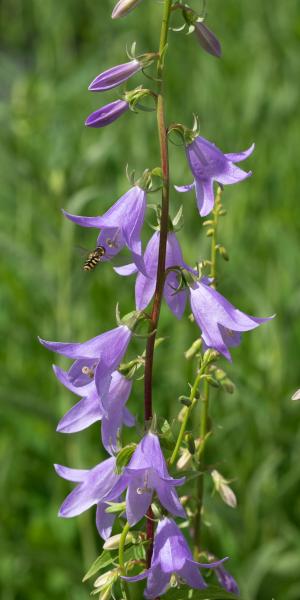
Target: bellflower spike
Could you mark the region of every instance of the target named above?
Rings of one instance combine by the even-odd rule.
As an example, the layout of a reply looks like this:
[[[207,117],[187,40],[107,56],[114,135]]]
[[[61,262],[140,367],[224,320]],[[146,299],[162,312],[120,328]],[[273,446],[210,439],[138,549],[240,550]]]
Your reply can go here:
[[[64,211],[64,215],[69,219],[79,225],[85,227],[89,227],[109,230],[110,234],[107,236],[110,240],[112,248],[108,250],[108,254],[113,250],[114,244],[114,237],[116,234],[110,235],[113,230],[118,233],[119,239],[118,244],[120,248],[123,240],[131,252],[133,259],[138,269],[145,273],[144,261],[142,257],[142,253],[141,232],[144,221],[146,208],[146,191],[137,185],[134,185],[131,189],[126,192],[104,215],[93,217],[76,216]],[[101,241],[100,236],[104,234],[102,231],[97,242],[99,245]]]
[[[142,69],[142,64],[136,59],[134,59],[129,62],[113,67],[105,71],[99,75],[93,80],[88,89],[91,91],[104,91],[109,90],[123,83],[127,80],[132,76]]]
[[[108,494],[117,481],[119,476],[116,473],[116,463],[115,458],[111,457],[93,468],[89,470],[70,469],[61,465],[54,465],[57,473],[60,477],[78,484],[72,492],[67,497],[60,508],[59,515],[64,518],[70,518],[78,515],[84,512],[92,506],[97,504],[96,519],[97,528],[102,538],[106,539],[110,536],[114,520],[116,515],[107,513],[105,511],[108,505],[104,501],[105,496]]]
[[[147,578],[147,586],[144,595],[146,599],[151,600],[155,599],[165,593],[172,577],[179,578],[184,581],[193,588],[200,589],[208,587],[199,571],[199,568],[214,568],[220,565],[221,561],[205,564],[194,561],[191,551],[182,533],[176,524],[172,519],[165,518],[158,524],[154,541],[153,553],[150,568],[137,576],[129,577],[123,577],[125,580],[133,582]]]
[[[90,115],[86,118],[85,124],[87,127],[100,128],[110,124],[119,118],[125,112],[129,109],[129,104],[124,100],[119,99],[106,105],[95,111]]]
[[[122,267],[118,267],[114,269],[118,274],[125,276],[138,272],[135,288],[135,297],[137,310],[144,310],[152,299],[155,290],[160,237],[160,232],[155,232],[149,241],[144,254],[144,263],[147,276],[137,270],[135,264],[126,265]],[[176,293],[178,286],[176,271],[167,273],[164,289],[164,298],[175,316],[179,319],[181,318],[185,309],[187,297],[187,292],[186,288]],[[192,270],[186,264],[183,259],[181,248],[174,232],[169,232],[167,237],[166,258],[166,269],[178,266],[188,270]]]
[[[252,175],[252,171],[246,172],[239,168],[234,163],[242,161],[252,154],[254,148],[254,144],[246,151],[239,153],[224,154],[212,143],[199,135],[191,143],[186,146],[186,152],[189,165],[195,180],[192,184],[184,186],[175,186],[176,190],[180,192],[186,192],[195,189],[198,208],[201,216],[206,216],[211,212],[214,206],[214,197],[213,182],[216,181],[223,185],[235,184],[247,178]]]
[[[202,338],[207,347],[214,349],[231,361],[231,356],[229,351],[229,347],[238,346],[240,343],[241,333],[255,328],[273,318],[258,318],[247,315],[236,308],[224,298],[221,294],[211,287],[207,278],[203,278],[202,280],[194,283],[190,288],[190,298],[191,308],[195,319],[202,332]]]
[[[63,355],[76,361],[72,367],[74,371],[69,370],[68,375],[71,381],[74,385],[78,385],[80,370],[83,374],[83,369],[87,368],[91,370],[94,377],[97,390],[100,397],[108,390],[110,385],[112,372],[118,368],[125,353],[132,335],[132,331],[125,324],[97,336],[83,343],[66,343],[46,341],[39,339],[42,344],[48,349]],[[73,381],[77,379],[76,383]],[[83,382],[85,384],[86,378]]]
[[[174,487],[182,485],[186,478],[174,479],[169,475],[164,457],[161,450],[159,440],[157,436],[151,432],[146,434],[137,447],[128,465],[124,470],[118,481],[107,498],[107,500],[114,500],[115,497],[119,497],[127,487],[126,504],[126,513],[127,519],[130,525],[135,525],[146,513],[152,501],[154,490],[156,492],[162,505],[170,512],[176,516],[185,517],[185,511],[182,506],[174,489]]]
[[[135,8],[142,0],[119,0],[114,8],[112,13],[112,17],[113,19],[120,18],[125,16]]]
[[[99,397],[94,380],[80,387],[74,385],[70,380],[67,373],[58,367],[54,365],[54,373],[61,383],[68,389],[82,398],[79,402],[68,411],[60,421],[56,431],[63,433],[72,433],[80,431],[86,428],[95,422],[102,420],[101,436],[103,444],[107,451],[112,454],[119,450],[117,440],[118,434],[121,429],[123,424],[131,427],[135,424],[135,419],[125,406],[130,394],[133,382],[127,379],[117,371],[113,372],[109,390],[101,397]]]

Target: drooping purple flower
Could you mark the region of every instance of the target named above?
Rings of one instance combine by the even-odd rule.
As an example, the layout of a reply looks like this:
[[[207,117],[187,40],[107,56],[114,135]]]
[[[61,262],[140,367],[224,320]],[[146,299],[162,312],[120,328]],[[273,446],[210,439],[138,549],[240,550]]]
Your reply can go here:
[[[254,144],[246,151],[239,153],[222,154],[224,153],[212,143],[199,135],[191,143],[186,146],[186,151],[188,162],[195,181],[191,184],[183,186],[175,186],[176,190],[180,192],[186,192],[195,189],[198,208],[201,216],[206,216],[212,211],[214,204],[214,197],[213,182],[216,181],[223,185],[235,184],[247,178],[252,175],[252,171],[246,172],[239,168],[234,163],[242,161],[252,154],[254,148]]]
[[[197,589],[205,589],[207,586],[198,568],[214,568],[220,565],[221,561],[206,564],[194,561],[191,551],[182,533],[174,521],[168,518],[165,518],[158,524],[154,540],[153,554],[150,568],[142,573],[132,577],[123,577],[128,581],[134,582],[147,578],[147,586],[144,595],[146,599],[151,600],[155,599],[165,593],[172,576],[178,577],[183,580],[190,586]]]
[[[217,57],[221,57],[222,52],[221,45],[219,41],[215,35],[204,23],[200,21],[194,22],[195,31],[195,35],[199,43],[204,50],[212,55]]]
[[[119,99],[106,105],[95,111],[86,118],[85,124],[87,127],[100,128],[110,124],[119,118],[125,112],[129,109],[129,104],[124,100]]]
[[[113,67],[105,71],[100,74],[93,80],[88,89],[91,91],[96,91],[96,92],[109,90],[123,83],[127,80],[132,76],[142,69],[142,65],[139,60],[135,59],[130,61]]]
[[[117,436],[123,425],[133,426],[135,422],[133,415],[129,412],[125,405],[129,397],[133,383],[117,371],[113,372],[111,382],[108,391],[100,398],[94,380],[80,387],[74,385],[70,380],[67,373],[57,366],[54,366],[54,372],[59,381],[68,389],[82,398],[79,402],[68,411],[60,421],[56,431],[63,433],[72,433],[80,431],[86,428],[97,421],[102,420],[101,436],[103,444],[107,451],[112,454],[118,451]]]
[[[110,232],[108,238],[113,250],[114,246],[114,238],[116,234],[111,235],[111,231],[119,232],[119,248],[123,240],[132,253],[133,259],[139,269],[145,272],[144,262],[142,256],[141,232],[145,216],[146,206],[146,192],[136,184],[129,190],[102,216],[91,217],[79,216],[73,215],[63,210],[65,216],[72,221],[81,226],[103,229]],[[105,232],[102,231],[97,242],[98,245],[102,243],[102,239],[105,239]],[[110,251],[108,246],[108,256]]]
[[[112,17],[113,19],[120,18],[125,16],[135,8],[142,0],[119,0],[114,8],[112,13]]]
[[[169,475],[164,457],[161,450],[159,440],[157,436],[151,432],[146,434],[137,447],[131,459],[129,464],[124,470],[118,481],[112,490],[107,499],[113,499],[120,496],[127,487],[126,502],[126,514],[128,522],[132,525],[136,524],[146,513],[151,503],[154,491],[156,492],[162,505],[170,512],[174,515],[184,517],[185,511],[180,502],[174,488],[183,484],[186,478],[174,479]]]
[[[215,569],[215,573],[220,584],[227,592],[233,593],[239,595],[239,588],[235,580],[231,574],[226,570],[224,568],[222,564],[221,564]]]
[[[237,309],[218,292],[209,285],[209,281],[204,277],[201,281],[195,282],[190,288],[190,298],[191,308],[195,319],[202,332],[202,337],[207,347],[212,348],[222,354],[229,360],[231,360],[229,347],[239,346],[242,332],[251,330],[273,318],[258,318],[250,316]]]
[[[149,241],[144,254],[144,260],[146,275],[138,270],[134,264],[127,265],[115,268],[116,273],[124,276],[138,272],[135,288],[135,292],[136,306],[138,310],[144,310],[153,297],[155,291],[160,237],[160,232],[155,232]],[[187,289],[176,292],[178,287],[177,274],[175,271],[170,271],[166,277],[164,289],[164,296],[167,303],[176,317],[180,319],[185,309],[187,297]],[[181,248],[174,232],[169,232],[167,237],[166,258],[166,269],[177,266],[185,269],[192,270],[186,264],[183,259]]]
[[[98,394],[101,396],[109,389],[112,373],[118,368],[125,353],[132,335],[132,331],[125,324],[97,336],[83,343],[67,343],[46,341],[40,338],[39,339],[42,344],[50,350],[76,360],[68,374],[70,380],[75,386],[87,384],[88,376],[85,375],[85,370],[90,369],[94,378]]]
[[[78,515],[84,512],[92,506],[97,504],[96,519],[97,528],[101,537],[106,540],[110,535],[116,514],[110,514],[105,512],[108,506],[104,500],[107,495],[118,480],[119,475],[116,474],[116,462],[115,458],[111,457],[91,469],[85,470],[73,469],[60,465],[54,465],[57,473],[60,477],[78,484],[72,492],[67,497],[61,506],[59,512],[59,516],[66,518],[70,518]]]

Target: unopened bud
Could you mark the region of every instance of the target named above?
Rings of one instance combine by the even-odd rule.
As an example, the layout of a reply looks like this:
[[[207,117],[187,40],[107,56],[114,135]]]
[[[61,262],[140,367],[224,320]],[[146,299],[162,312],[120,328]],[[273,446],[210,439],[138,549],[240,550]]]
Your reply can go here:
[[[188,449],[191,455],[194,455],[196,451],[196,448],[194,439],[191,433],[187,433],[185,437],[186,444],[187,442]]]
[[[120,542],[121,538],[121,534],[117,534],[113,536],[112,536],[106,540],[103,546],[103,549],[107,550],[111,550],[118,549],[119,547]],[[125,544],[126,545],[135,541],[135,536],[130,532],[129,532],[126,537]]]
[[[110,600],[111,596],[111,586],[108,587],[108,588],[102,591],[102,593],[100,593],[99,600]]]
[[[227,393],[232,394],[235,392],[235,387],[234,383],[230,380],[226,378],[226,379],[222,381],[222,386]]]
[[[205,379],[212,387],[219,388],[220,386],[220,385],[219,381],[210,375],[207,375]]]
[[[113,19],[120,18],[125,16],[137,6],[141,1],[142,0],[119,0],[116,5],[114,9],[113,8],[112,17]]]
[[[188,360],[192,358],[200,351],[202,344],[202,340],[200,337],[199,339],[195,340],[188,350],[186,351],[184,355],[187,360]]]
[[[116,569],[108,571],[107,572],[99,576],[94,583],[94,587],[98,588],[102,588],[102,589],[112,582],[112,581],[116,576]]]
[[[294,401],[299,400],[300,400],[300,389],[298,389],[293,395],[291,399]]]
[[[179,397],[179,401],[185,406],[190,407],[192,403],[192,402],[189,397],[183,395]]]
[[[220,246],[219,248],[219,252],[223,259],[227,261],[229,261],[229,256],[227,251],[224,246]]]
[[[233,491],[228,484],[229,483],[217,470],[213,470],[211,474],[214,484],[216,490],[220,495],[222,499],[226,504],[232,508],[235,508],[237,505],[237,500],[235,495]]]
[[[207,230],[206,235],[208,237],[210,237],[214,235],[214,230],[215,229],[211,228]]]

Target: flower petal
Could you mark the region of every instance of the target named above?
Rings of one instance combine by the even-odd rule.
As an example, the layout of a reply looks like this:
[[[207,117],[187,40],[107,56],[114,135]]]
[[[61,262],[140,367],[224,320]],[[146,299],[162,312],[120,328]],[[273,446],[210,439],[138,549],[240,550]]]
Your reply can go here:
[[[185,193],[193,190],[195,186],[195,182],[194,180],[191,184],[187,184],[182,186],[174,186],[177,192],[178,191],[180,193]]]
[[[57,431],[61,433],[72,433],[82,431],[97,421],[101,420],[103,413],[97,394],[93,397],[85,398],[80,401],[68,411],[60,421],[57,427]]]
[[[83,482],[90,471],[87,469],[83,470],[81,469],[72,469],[55,463],[54,467],[57,474],[64,479],[73,482]]]
[[[229,153],[225,154],[225,156],[229,161],[236,162],[240,162],[244,160],[250,156],[253,152],[255,148],[255,144],[253,143],[247,150],[239,153]]]
[[[213,183],[212,179],[208,180],[204,179],[195,179],[195,185],[197,204],[200,215],[203,217],[207,216],[213,209],[214,205],[214,198]]]
[[[157,494],[161,503],[169,512],[175,516],[186,517],[186,513],[183,507],[180,502],[176,493],[173,488],[168,486],[162,481],[157,481],[156,488]]]
[[[117,514],[111,513],[107,513],[106,510],[108,508],[108,504],[104,502],[100,502],[102,503],[98,503],[96,511],[96,524],[98,532],[102,539],[106,540],[110,537],[112,530],[113,525]]]
[[[137,267],[135,263],[131,263],[129,264],[117,267],[114,267],[114,271],[119,275],[124,276],[129,276],[138,272],[138,271]]]
[[[141,476],[134,477],[134,479],[129,482],[128,488],[126,496],[126,514],[128,523],[133,526],[144,517],[151,503],[153,494],[152,492],[144,491],[139,492],[139,490],[144,490],[144,485],[143,474],[139,475]]]

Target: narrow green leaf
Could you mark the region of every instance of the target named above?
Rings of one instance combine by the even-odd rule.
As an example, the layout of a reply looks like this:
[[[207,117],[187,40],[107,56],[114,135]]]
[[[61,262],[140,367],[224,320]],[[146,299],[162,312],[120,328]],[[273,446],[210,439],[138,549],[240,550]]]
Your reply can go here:
[[[83,582],[84,582],[93,576],[101,569],[113,563],[114,559],[114,558],[109,551],[104,550],[100,556],[93,562],[90,568],[83,578]]]

